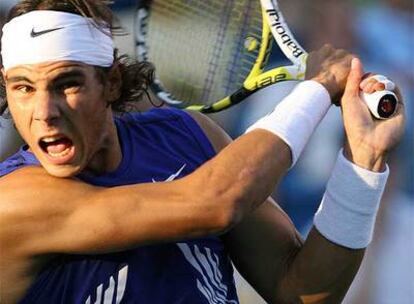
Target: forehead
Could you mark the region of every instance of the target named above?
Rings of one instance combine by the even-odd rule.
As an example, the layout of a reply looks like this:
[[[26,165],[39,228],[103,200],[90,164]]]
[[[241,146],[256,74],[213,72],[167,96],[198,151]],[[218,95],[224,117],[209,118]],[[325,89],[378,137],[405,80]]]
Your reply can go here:
[[[3,72],[6,80],[14,79],[17,77],[25,77],[29,79],[34,82],[43,80],[47,80],[52,79],[58,77],[62,75],[75,76],[81,76],[86,77],[94,75],[95,68],[92,66],[84,63],[72,61],[59,61],[57,62],[49,62],[37,64],[30,64],[20,65],[9,69],[5,72]]]

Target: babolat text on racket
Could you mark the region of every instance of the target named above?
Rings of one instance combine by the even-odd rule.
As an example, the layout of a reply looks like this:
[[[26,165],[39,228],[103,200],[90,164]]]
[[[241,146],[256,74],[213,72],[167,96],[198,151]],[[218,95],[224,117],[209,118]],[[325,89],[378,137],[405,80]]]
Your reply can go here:
[[[156,79],[152,87],[155,94],[163,101],[170,106],[195,110],[205,113],[217,112],[239,103],[258,90],[262,88],[281,81],[304,79],[306,66],[307,53],[295,39],[288,27],[275,1],[243,0],[211,0],[207,1],[171,0],[142,0],[138,5],[135,22],[136,55],[138,60],[153,62],[156,68]],[[265,70],[273,39],[293,65]]]
[[[259,89],[279,81],[301,78],[303,71],[297,66],[280,67],[269,71],[264,71],[271,48],[272,37],[269,26],[264,21],[259,0],[248,0],[226,1],[219,0],[203,1],[170,0],[172,1],[153,0],[140,2],[136,15],[136,51],[138,60],[147,60],[153,62],[156,68],[156,80],[152,88],[159,98],[171,106],[196,110],[206,113],[218,112],[242,101]]]
[[[304,78],[304,72],[306,68],[306,63],[303,59],[308,54],[305,50],[299,46],[288,27],[279,8],[277,0],[260,0],[261,2],[262,8],[265,13],[265,18],[271,29],[272,34],[283,53],[296,65],[304,71],[298,75]],[[374,117],[378,119],[385,119],[391,117],[396,112],[398,100],[395,94],[387,89],[370,94],[362,93],[361,95]],[[380,81],[388,81],[385,79],[377,79]]]

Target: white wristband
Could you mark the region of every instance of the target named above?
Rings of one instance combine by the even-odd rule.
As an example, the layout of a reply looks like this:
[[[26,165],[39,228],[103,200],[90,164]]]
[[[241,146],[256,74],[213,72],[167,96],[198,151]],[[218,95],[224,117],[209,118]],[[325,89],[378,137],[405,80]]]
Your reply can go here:
[[[332,242],[342,246],[354,249],[366,248],[372,239],[376,216],[389,173],[388,165],[385,172],[379,173],[370,171],[357,166],[346,159],[341,150],[330,178],[320,206],[315,216],[314,221],[315,226],[322,235]]]
[[[276,107],[273,112],[259,120],[247,129],[246,133],[256,129],[264,129],[273,133],[279,137],[290,147],[292,156],[292,167],[295,164],[314,131],[329,109],[331,105],[330,95],[324,86],[315,81],[305,81],[298,84],[291,93],[282,100]]]

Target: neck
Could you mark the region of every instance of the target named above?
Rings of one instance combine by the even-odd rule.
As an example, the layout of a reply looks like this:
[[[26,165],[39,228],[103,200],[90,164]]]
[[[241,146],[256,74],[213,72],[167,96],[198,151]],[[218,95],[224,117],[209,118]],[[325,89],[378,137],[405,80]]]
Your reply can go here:
[[[120,164],[122,160],[122,153],[120,141],[118,135],[117,129],[111,112],[111,114],[107,121],[108,126],[107,127],[108,132],[106,137],[102,139],[102,147],[95,154],[92,158],[87,167],[82,172],[88,175],[99,175],[116,170]]]

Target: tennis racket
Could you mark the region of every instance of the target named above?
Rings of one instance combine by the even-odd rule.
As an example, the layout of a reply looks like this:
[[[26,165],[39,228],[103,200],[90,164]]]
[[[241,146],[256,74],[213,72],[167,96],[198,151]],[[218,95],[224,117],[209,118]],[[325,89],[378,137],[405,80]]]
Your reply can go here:
[[[296,40],[287,25],[279,9],[277,1],[260,0],[211,0],[207,1],[187,0],[141,0],[138,5],[135,22],[136,55],[138,60],[153,62],[156,68],[156,79],[152,86],[152,90],[160,99],[170,106],[210,113],[221,111],[241,102],[258,90],[281,81],[296,80],[303,80],[305,76],[307,53]],[[265,70],[272,45],[274,39],[286,57],[291,61],[291,65]],[[393,92],[388,92],[388,96],[392,96]]]

